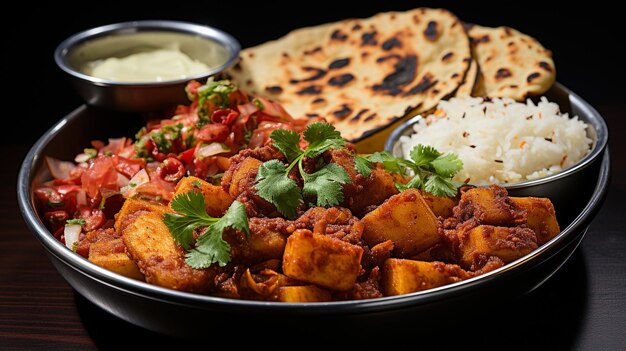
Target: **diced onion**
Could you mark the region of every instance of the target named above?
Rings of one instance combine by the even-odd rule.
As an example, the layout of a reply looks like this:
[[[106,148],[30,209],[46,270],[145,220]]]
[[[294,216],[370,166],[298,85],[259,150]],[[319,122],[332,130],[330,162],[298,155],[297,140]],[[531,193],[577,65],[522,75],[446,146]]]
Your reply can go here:
[[[71,225],[65,225],[64,231],[65,245],[71,250],[73,250],[75,244],[78,242],[81,231],[81,225],[77,224],[73,224]]]
[[[81,153],[76,156],[74,160],[77,163],[84,163],[88,161],[89,159],[93,158],[93,156],[85,153]]]
[[[129,179],[125,176],[122,174],[118,172],[117,175],[117,186],[121,188],[127,186],[129,183]]]
[[[220,143],[210,143],[210,144],[200,147],[196,152],[196,157],[201,158],[212,156],[230,151],[230,149],[227,145]]]
[[[121,194],[125,197],[132,195],[134,189],[138,186],[145,183],[149,182],[150,180],[149,176],[145,169],[142,169],[134,175],[128,182],[126,186],[123,186],[120,190]]]
[[[76,167],[74,163],[67,161],[62,161],[58,159],[46,156],[45,158],[46,164],[49,170],[51,175],[56,179],[70,179],[70,172]]]

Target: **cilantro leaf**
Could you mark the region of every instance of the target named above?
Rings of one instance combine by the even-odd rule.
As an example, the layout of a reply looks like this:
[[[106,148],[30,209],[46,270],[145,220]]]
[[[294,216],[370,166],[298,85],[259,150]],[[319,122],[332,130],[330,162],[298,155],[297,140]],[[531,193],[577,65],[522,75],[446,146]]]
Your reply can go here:
[[[295,132],[287,130],[281,129],[277,129],[271,133],[270,137],[273,141],[272,145],[276,148],[286,156],[290,163],[303,153],[299,146],[300,138],[299,134]]]
[[[441,155],[441,153],[437,151],[434,147],[421,144],[416,145],[410,152],[410,158],[412,159],[416,166],[420,167],[427,166],[431,162]]]
[[[220,232],[209,228],[203,235],[198,238],[196,247],[188,252],[185,256],[187,264],[193,268],[200,269],[206,268],[216,262],[222,267],[226,265],[230,260],[230,246],[222,237]]]
[[[86,223],[85,219],[81,218],[78,218],[74,219],[70,219],[66,220],[66,225],[79,225],[83,226],[87,224]]]
[[[171,203],[172,209],[181,214],[165,214],[163,220],[176,241],[187,250],[186,259],[187,264],[193,268],[200,269],[209,267],[212,263],[217,263],[222,267],[230,261],[230,245],[222,237],[224,230],[230,228],[241,231],[249,235],[248,221],[244,205],[235,200],[224,216],[220,218],[211,217],[206,213],[204,195],[191,191],[176,196]],[[193,244],[193,231],[199,227],[206,227],[203,234],[197,240],[194,248],[191,248]]]
[[[340,133],[331,124],[325,123],[317,122],[309,125],[303,134],[305,140],[309,142],[309,145],[304,153],[305,156],[310,158],[315,157],[333,148],[342,148],[345,144],[345,140],[342,138]]]
[[[427,180],[424,185],[424,190],[436,196],[447,196],[452,197],[456,195],[457,191],[457,187],[449,180],[442,177],[438,175],[431,175]]]
[[[216,223],[214,227],[231,228],[242,232],[248,235],[250,234],[248,220],[245,207],[242,203],[238,201],[234,201],[229,208],[222,218]]]
[[[351,181],[344,169],[336,165],[325,165],[325,161],[321,157],[317,161],[316,166],[319,170],[309,175],[305,172],[302,164],[304,159],[317,157],[330,149],[343,147],[346,142],[332,125],[325,123],[311,123],[303,133],[303,137],[309,144],[305,150],[299,148],[300,137],[295,132],[276,130],[270,135],[274,146],[286,156],[289,161],[289,166],[277,160],[271,160],[262,164],[258,172],[256,189],[259,196],[275,205],[278,211],[289,218],[294,218],[296,214],[296,208],[303,203],[303,193],[310,197],[315,195],[318,206],[327,206],[340,203],[344,199],[341,185]],[[289,178],[289,173],[297,165],[304,182],[303,190],[298,185],[294,180]],[[363,161],[359,167],[363,166]]]
[[[450,153],[444,155],[433,147],[421,144],[417,144],[409,153],[409,159],[404,159],[396,157],[388,152],[379,152],[366,156],[368,161],[382,163],[385,169],[389,172],[407,175],[410,170],[413,176],[407,184],[396,183],[396,187],[399,191],[403,191],[409,188],[415,188],[424,190],[436,196],[455,196],[458,186],[450,180],[461,170],[463,164],[456,154]]]
[[[458,157],[458,156],[452,153],[445,154],[447,155],[440,156],[430,162],[436,173],[441,176],[447,178],[452,178],[456,173],[462,169],[463,165],[462,161]]]
[[[325,140],[330,139],[339,139],[343,140],[339,131],[336,130],[331,124],[319,122],[309,124],[303,134],[305,140],[312,144],[316,142]]]
[[[256,180],[257,195],[275,205],[279,212],[289,218],[294,218],[296,214],[296,209],[302,201],[302,196],[301,191],[296,182],[288,177],[287,166],[278,160],[271,160],[262,164],[259,168]]]
[[[184,249],[189,250],[193,243],[193,232],[195,228],[202,226],[210,226],[219,220],[206,214],[204,197],[201,193],[189,192],[177,195],[171,202],[172,209],[181,214],[165,214],[163,220],[174,238]]]
[[[391,160],[396,160],[396,157],[395,157],[390,153],[386,151],[382,151],[384,152],[376,152],[367,156],[367,159],[372,162],[383,163],[384,161]]]
[[[354,160],[355,164],[355,168],[358,173],[364,176],[369,177],[369,176],[374,168],[375,168],[373,164],[365,157],[359,155],[355,155]]]
[[[230,260],[230,245],[224,240],[222,236],[225,229],[230,228],[241,231],[249,236],[249,230],[248,221],[244,205],[238,201],[234,201],[224,216],[207,229],[197,240],[195,248],[189,251],[186,255],[186,262],[192,267],[197,269],[208,268],[212,263],[217,263],[222,267],[226,265]]]
[[[395,184],[397,189],[401,192],[407,189],[411,188],[422,189],[424,188],[424,184],[422,178],[419,174],[416,174],[407,184],[397,183]]]
[[[342,190],[342,184],[350,183],[351,180],[344,168],[336,164],[330,163],[314,173],[309,173],[301,172],[304,179],[303,195],[307,197],[316,197],[316,205],[324,207],[337,205],[343,201],[344,197]]]
[[[367,156],[366,158],[371,162],[378,163],[382,163],[385,170],[392,173],[396,173],[404,175],[406,172],[405,168],[406,164],[403,159],[397,158],[387,151],[377,152]]]

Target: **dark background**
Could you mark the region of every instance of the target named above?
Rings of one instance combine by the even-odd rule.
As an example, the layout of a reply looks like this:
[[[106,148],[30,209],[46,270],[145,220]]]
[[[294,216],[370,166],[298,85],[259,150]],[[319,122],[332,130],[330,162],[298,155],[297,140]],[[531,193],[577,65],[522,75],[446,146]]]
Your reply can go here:
[[[537,38],[544,46],[553,51],[557,72],[557,79],[594,105],[622,101],[626,91],[626,67],[624,18],[620,18],[620,11],[612,6],[598,1],[588,2],[588,6],[571,5],[556,7],[548,1],[518,2],[503,1],[484,3],[473,1],[357,1],[348,6],[340,1],[320,1],[260,2],[256,5],[247,5],[241,1],[213,1],[149,3],[100,1],[83,3],[79,8],[61,7],[58,2],[42,7],[26,2],[17,5],[18,11],[4,13],[18,22],[7,26],[8,33],[3,44],[2,66],[5,89],[10,90],[9,99],[5,101],[4,121],[15,127],[16,133],[3,133],[2,142],[33,142],[55,122],[82,103],[64,74],[54,63],[53,54],[56,45],[74,33],[100,25],[124,21],[144,19],[175,19],[206,24],[217,27],[234,35],[244,48],[277,38],[296,28],[352,17],[367,17],[381,11],[404,10],[422,6],[447,8],[464,21],[490,26],[507,25]]]

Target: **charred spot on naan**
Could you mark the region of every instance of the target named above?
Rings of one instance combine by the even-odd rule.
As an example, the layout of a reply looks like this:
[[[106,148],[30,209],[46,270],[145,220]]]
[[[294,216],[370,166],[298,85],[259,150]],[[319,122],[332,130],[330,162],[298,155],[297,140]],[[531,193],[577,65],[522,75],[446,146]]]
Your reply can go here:
[[[436,41],[439,37],[441,33],[438,29],[438,24],[436,21],[432,20],[430,21],[429,21],[426,28],[423,33],[425,38],[430,41]]]
[[[279,94],[283,92],[283,88],[277,85],[273,85],[275,86],[267,86],[265,89],[266,92],[270,94]]]
[[[309,66],[305,66],[301,68],[303,72],[308,72],[312,73],[308,77],[299,79],[293,79],[295,78],[290,79],[290,83],[292,84],[296,84],[302,82],[309,82],[317,80],[325,76],[327,72],[323,69],[318,68]]]
[[[339,69],[348,66],[350,63],[350,58],[346,57],[347,58],[339,58],[334,60],[328,65],[328,69],[330,70],[335,69]]]
[[[337,76],[331,77],[328,82],[329,85],[334,86],[341,87],[347,84],[353,80],[354,80],[354,76],[353,75],[349,73],[345,73]]]
[[[399,55],[395,55],[390,58],[396,61],[393,65],[393,69],[392,72],[385,76],[382,82],[373,85],[372,90],[377,93],[394,96],[401,94],[403,88],[409,84],[415,79],[417,68],[417,57],[414,55],[408,55],[404,57],[400,57]],[[379,62],[380,63],[386,62],[388,60],[384,60]]]
[[[388,51],[393,49],[394,48],[401,48],[402,46],[402,44],[400,40],[397,39],[399,38],[393,37],[392,37],[383,42],[383,45],[382,43],[381,47],[384,51]]]

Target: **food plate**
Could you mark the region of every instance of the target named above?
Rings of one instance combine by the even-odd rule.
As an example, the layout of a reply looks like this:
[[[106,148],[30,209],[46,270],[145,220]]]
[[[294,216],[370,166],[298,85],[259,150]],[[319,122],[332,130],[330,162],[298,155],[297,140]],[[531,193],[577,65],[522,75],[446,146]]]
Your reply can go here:
[[[226,299],[171,290],[124,277],[96,265],[69,250],[51,235],[35,207],[33,187],[50,178],[44,163],[44,155],[69,160],[92,140],[118,135],[131,135],[143,122],[139,116],[115,113],[86,106],[82,106],[63,118],[37,141],[27,155],[21,167],[18,179],[18,202],[27,224],[46,250],[51,262],[74,289],[90,301],[116,316],[132,323],[157,332],[184,337],[204,336],[209,326],[219,319],[221,323],[240,323],[243,316],[247,322],[257,319],[262,321],[298,319],[306,315],[341,321],[343,317],[375,316],[379,322],[388,317],[392,319],[404,314],[442,313],[457,304],[467,305],[506,300],[526,293],[541,285],[564,264],[582,240],[587,228],[602,204],[609,182],[610,161],[607,147],[587,166],[585,186],[581,185],[566,208],[556,208],[563,231],[546,244],[527,255],[505,266],[480,276],[460,282],[421,292],[398,296],[364,300],[317,303],[281,303]],[[560,85],[556,85],[551,93],[563,98],[562,110],[579,115],[589,120],[596,111],[586,102]]]

